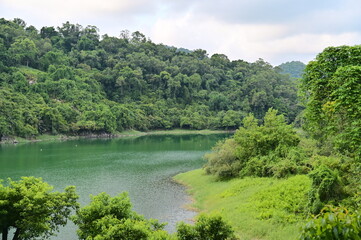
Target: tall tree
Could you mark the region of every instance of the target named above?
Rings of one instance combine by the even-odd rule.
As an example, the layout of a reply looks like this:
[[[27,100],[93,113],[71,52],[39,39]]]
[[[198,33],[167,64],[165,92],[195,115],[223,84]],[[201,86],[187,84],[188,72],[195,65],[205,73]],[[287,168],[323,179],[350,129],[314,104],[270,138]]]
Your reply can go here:
[[[327,48],[306,66],[305,74],[303,80],[303,87],[308,98],[307,106],[305,115],[307,121],[306,128],[316,137],[322,141],[330,140],[336,147],[340,151],[354,157],[361,158],[361,110],[360,106],[361,100],[361,57],[361,45],[349,46],[331,47]]]
[[[33,62],[35,59],[37,52],[38,54],[38,49],[33,41],[27,38],[23,38],[25,39],[17,39],[11,46],[9,50],[10,53],[12,53],[16,61],[20,64],[24,65],[29,66],[29,63]]]

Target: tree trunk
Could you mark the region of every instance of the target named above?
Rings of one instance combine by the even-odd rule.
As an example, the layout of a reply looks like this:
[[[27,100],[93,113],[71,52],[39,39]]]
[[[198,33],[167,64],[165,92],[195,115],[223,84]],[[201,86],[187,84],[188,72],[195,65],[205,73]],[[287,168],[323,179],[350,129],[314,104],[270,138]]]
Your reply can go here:
[[[19,240],[20,238],[19,237],[20,233],[20,229],[18,227],[15,232],[12,240]]]
[[[5,228],[5,226],[2,230],[2,240],[7,240],[8,234],[8,228]]]

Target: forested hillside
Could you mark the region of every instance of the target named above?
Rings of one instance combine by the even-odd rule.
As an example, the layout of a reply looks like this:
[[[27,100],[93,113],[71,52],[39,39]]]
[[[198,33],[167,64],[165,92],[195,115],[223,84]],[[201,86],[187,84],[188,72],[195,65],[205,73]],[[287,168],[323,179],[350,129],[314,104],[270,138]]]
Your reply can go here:
[[[278,66],[281,70],[281,73],[288,74],[293,78],[301,78],[304,72],[306,65],[303,63],[299,61],[290,61],[292,62],[287,62],[282,64]]]
[[[292,122],[300,111],[297,99],[297,83],[288,76],[279,73],[279,68],[275,68],[262,60],[251,63],[241,60],[231,61],[223,54],[208,55],[206,51],[200,49],[188,52],[177,48],[154,43],[139,32],[121,31],[119,37],[99,36],[99,29],[95,26],[82,26],[67,22],[59,27],[43,27],[39,29],[28,25],[21,19],[8,20],[0,19],[0,140],[5,136],[33,137],[46,133],[84,134],[91,133],[112,133],[130,129],[144,130],[181,128],[198,129],[234,129],[240,126],[242,118],[251,112],[258,118],[262,118],[270,107],[285,115],[288,122]]]

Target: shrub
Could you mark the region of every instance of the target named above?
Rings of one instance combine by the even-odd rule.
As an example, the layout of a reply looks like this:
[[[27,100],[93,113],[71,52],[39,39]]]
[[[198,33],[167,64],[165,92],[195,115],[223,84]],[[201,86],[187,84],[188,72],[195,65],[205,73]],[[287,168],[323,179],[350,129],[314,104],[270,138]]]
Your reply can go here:
[[[312,188],[309,194],[309,199],[310,211],[313,213],[318,213],[324,205],[331,201],[336,200],[341,200],[344,194],[343,191],[343,185],[340,179],[339,174],[336,170],[332,170],[326,166],[322,165],[313,171],[309,175],[312,180]]]
[[[238,172],[241,167],[241,161],[237,159],[235,154],[235,150],[238,146],[233,138],[218,142],[214,148],[213,146],[213,152],[205,155],[205,157],[208,161],[206,165],[204,166],[205,170],[208,174],[213,174],[221,178],[228,178],[233,177],[238,175]]]
[[[78,226],[77,232],[80,240],[81,239],[112,240],[137,240],[158,239],[154,236],[168,236],[166,232],[163,230],[164,224],[160,224],[155,220],[147,220],[142,216],[131,210],[131,203],[129,199],[128,194],[124,192],[114,197],[112,197],[105,193],[101,193],[96,196],[91,196],[91,202],[89,205],[79,209],[73,219],[74,223]],[[166,238],[157,238],[161,240]]]
[[[347,209],[343,208],[335,208],[328,206],[322,210],[320,214],[316,216],[305,225],[302,230],[299,240],[309,240],[313,239],[326,240],[342,240],[346,239],[361,240],[361,215],[358,213],[349,213]]]
[[[206,172],[217,176],[221,178],[227,178],[239,176],[257,176],[261,177],[272,176],[282,177],[304,171],[305,170],[297,166],[302,165],[306,154],[298,147],[300,139],[293,128],[285,122],[283,115],[278,115],[276,110],[270,109],[265,116],[263,125],[258,126],[258,121],[252,114],[243,119],[243,127],[237,130],[233,138],[227,140],[219,143],[213,148],[213,152],[204,156],[208,161],[205,167]]]
[[[231,226],[223,220],[221,216],[215,215],[208,216],[201,214],[198,218],[194,226],[189,225],[182,222],[177,226],[177,236],[179,240],[233,240],[238,239],[234,236],[234,232]]]

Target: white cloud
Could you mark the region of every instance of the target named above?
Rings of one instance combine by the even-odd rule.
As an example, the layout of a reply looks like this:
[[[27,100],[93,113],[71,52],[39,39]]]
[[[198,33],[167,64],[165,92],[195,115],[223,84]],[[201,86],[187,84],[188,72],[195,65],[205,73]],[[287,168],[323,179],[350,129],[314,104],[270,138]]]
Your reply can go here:
[[[52,15],[56,17],[66,16],[68,17],[72,17],[75,15],[82,15],[95,14],[95,16],[106,13],[111,13],[126,14],[133,11],[137,9],[142,9],[142,5],[146,5],[147,1],[145,0],[105,0],[101,1],[95,0],[64,0],[60,1],[48,0],[1,0],[1,4],[5,4],[14,8],[29,8],[39,12],[39,13],[47,15]]]
[[[214,0],[102,0],[0,0],[0,16],[10,19],[17,17],[24,19],[28,24],[34,25],[39,28],[43,26],[58,26],[67,21],[84,25],[95,25],[101,30],[101,34],[108,34],[118,37],[120,30],[141,31],[154,42],[192,49],[202,48],[208,51],[210,55],[214,53],[224,53],[231,59],[243,59],[251,62],[261,58],[274,64],[278,64],[284,61],[298,60],[309,61],[327,46],[334,45],[349,45],[360,44],[361,34],[361,0],[306,0],[297,2],[286,0],[225,0],[221,2]]]
[[[156,42],[162,42],[166,44],[193,49],[201,48],[207,50],[210,54],[217,53],[224,53],[231,59],[241,59],[252,62],[262,58],[276,65],[286,61],[299,60],[306,62],[310,61],[314,56],[328,46],[334,46],[347,44],[352,45],[356,44],[361,37],[360,33],[355,32],[345,33],[333,33],[329,34],[325,33],[304,33],[300,32],[290,35],[286,34],[292,30],[292,24],[236,24],[220,22],[212,18],[200,17],[193,12],[189,12],[182,17],[158,20],[154,27],[151,38]]]

